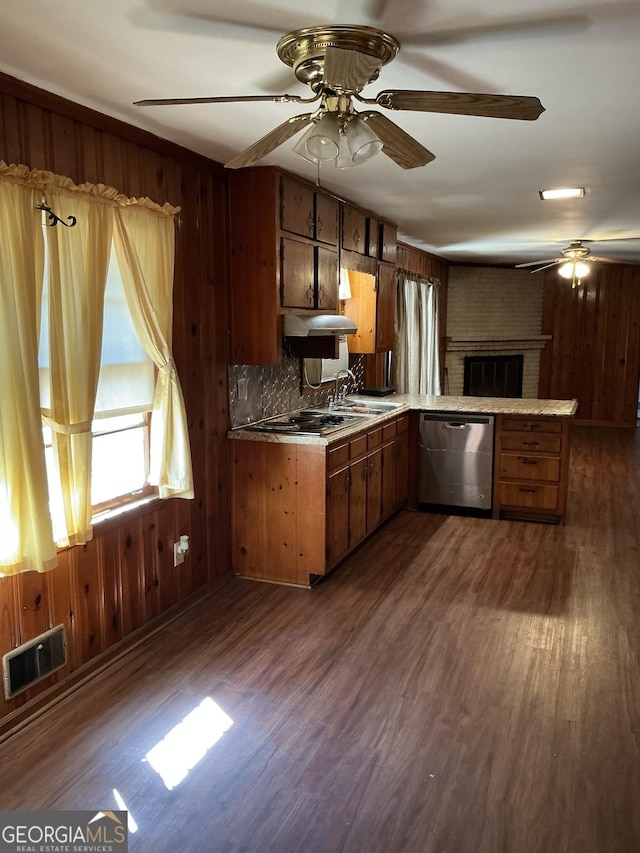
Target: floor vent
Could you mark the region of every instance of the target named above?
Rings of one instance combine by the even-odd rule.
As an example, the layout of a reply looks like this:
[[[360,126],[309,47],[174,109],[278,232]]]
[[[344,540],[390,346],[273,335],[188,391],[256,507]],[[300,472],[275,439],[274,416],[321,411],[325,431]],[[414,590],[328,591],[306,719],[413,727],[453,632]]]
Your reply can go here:
[[[62,666],[66,664],[66,644],[64,626],[60,625],[10,651],[3,658],[3,669],[4,691],[5,698],[9,699]]]

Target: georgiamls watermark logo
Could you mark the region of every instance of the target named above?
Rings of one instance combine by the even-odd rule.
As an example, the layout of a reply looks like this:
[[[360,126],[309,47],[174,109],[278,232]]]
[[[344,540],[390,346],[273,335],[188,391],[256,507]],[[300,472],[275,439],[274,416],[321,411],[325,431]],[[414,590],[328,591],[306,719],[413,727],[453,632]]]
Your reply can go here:
[[[127,815],[126,811],[62,811],[58,812],[40,811],[0,811],[0,853],[128,853]]]

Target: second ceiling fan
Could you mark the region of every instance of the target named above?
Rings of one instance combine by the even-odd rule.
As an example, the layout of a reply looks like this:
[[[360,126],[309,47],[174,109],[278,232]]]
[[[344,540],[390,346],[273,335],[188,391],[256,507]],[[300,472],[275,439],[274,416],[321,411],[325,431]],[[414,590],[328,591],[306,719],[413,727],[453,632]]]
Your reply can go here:
[[[354,100],[365,105],[374,105],[390,110],[417,111],[535,121],[544,110],[538,98],[529,96],[387,89],[382,91],[374,98],[363,98],[360,93],[365,86],[378,78],[381,68],[396,57],[401,45],[393,36],[374,28],[363,26],[319,26],[294,31],[282,37],[276,47],[279,58],[293,69],[296,78],[310,87],[314,94],[309,98],[288,94],[149,99],[135,102],[140,106],[268,101],[279,103],[319,103],[313,111],[291,117],[225,164],[229,169],[253,166],[275,149],[304,129],[309,129],[295,147],[297,153],[314,163],[333,162],[339,167],[355,166],[381,151],[405,170],[423,166],[435,159],[435,155],[378,110],[369,109],[359,112],[354,109]]]
[[[560,275],[572,282],[572,289],[580,285],[591,269],[591,264],[595,263],[628,264],[635,264],[637,262],[593,256],[589,248],[583,245],[584,240],[572,240],[566,248],[561,250],[560,257],[518,264],[515,268],[537,267],[532,272],[539,272],[557,266]]]

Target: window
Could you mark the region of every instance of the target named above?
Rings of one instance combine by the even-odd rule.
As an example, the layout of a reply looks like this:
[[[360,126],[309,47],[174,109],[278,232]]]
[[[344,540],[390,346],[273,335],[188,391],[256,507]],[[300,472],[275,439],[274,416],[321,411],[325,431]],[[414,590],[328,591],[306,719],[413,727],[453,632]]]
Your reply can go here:
[[[188,430],[184,401],[171,349],[172,303],[175,250],[175,218],[180,209],[143,199],[127,199],[112,187],[90,184],[76,185],[64,176],[0,162],[0,344],[0,382],[5,398],[0,410],[0,572],[5,575],[29,571],[48,571],[58,564],[56,548],[88,542],[97,510],[128,505],[143,493],[155,494],[162,499],[194,497]],[[52,209],[62,226],[43,224],[36,211]],[[44,242],[50,255],[44,294]],[[65,518],[53,535],[52,515]]]
[[[115,253],[112,247],[105,291],[101,360],[92,433],[91,502],[94,515],[155,493],[156,489],[149,485],[149,433],[155,383],[155,367],[142,346],[131,318]],[[59,543],[65,539],[65,522],[62,490],[55,460],[52,429],[45,424],[43,430],[49,487],[49,498],[55,538]],[[45,263],[39,355],[41,405],[44,410],[49,409],[49,310],[47,255],[45,250]]]

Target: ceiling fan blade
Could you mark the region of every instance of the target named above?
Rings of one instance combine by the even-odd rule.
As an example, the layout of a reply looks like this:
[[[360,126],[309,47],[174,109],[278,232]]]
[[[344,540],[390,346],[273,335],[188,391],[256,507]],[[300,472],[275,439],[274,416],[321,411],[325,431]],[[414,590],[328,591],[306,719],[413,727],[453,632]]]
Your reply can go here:
[[[553,262],[547,263],[543,266],[538,267],[537,269],[531,270],[532,273],[536,273],[558,265],[560,263],[566,259],[555,259]],[[528,264],[523,266],[529,266]]]
[[[339,94],[344,92],[348,93],[359,92],[377,73],[381,66],[381,61],[377,58],[355,50],[350,50],[328,46],[325,53],[323,73],[323,83],[330,89]]]
[[[208,97],[176,99],[146,99],[133,103],[137,106],[146,106],[169,105],[192,104],[227,103],[244,102],[253,102],[260,101],[267,102],[288,103],[292,102],[301,103],[311,103],[319,98],[321,94],[317,94],[310,98],[306,99],[297,95],[281,94],[283,95],[263,95]]]
[[[371,127],[383,143],[383,152],[398,165],[405,169],[410,169],[423,166],[435,159],[435,155],[428,150],[412,137],[385,116],[374,111],[368,111],[359,115]]]
[[[586,260],[593,262],[614,264],[625,265],[640,265],[640,261],[629,260],[609,258],[595,257],[591,257]]]
[[[240,168],[249,166],[256,163],[312,122],[312,114],[308,113],[292,117],[277,127],[225,164],[225,168]]]
[[[423,111],[440,113],[526,120],[535,120],[545,110],[537,97],[488,94],[402,90],[384,90],[373,100],[359,99],[366,103],[375,103],[388,109]]]
[[[566,259],[563,258],[555,258],[553,259],[547,259],[529,262],[515,265],[516,268],[521,268],[533,266],[536,266],[540,264],[549,264],[558,263]]]

